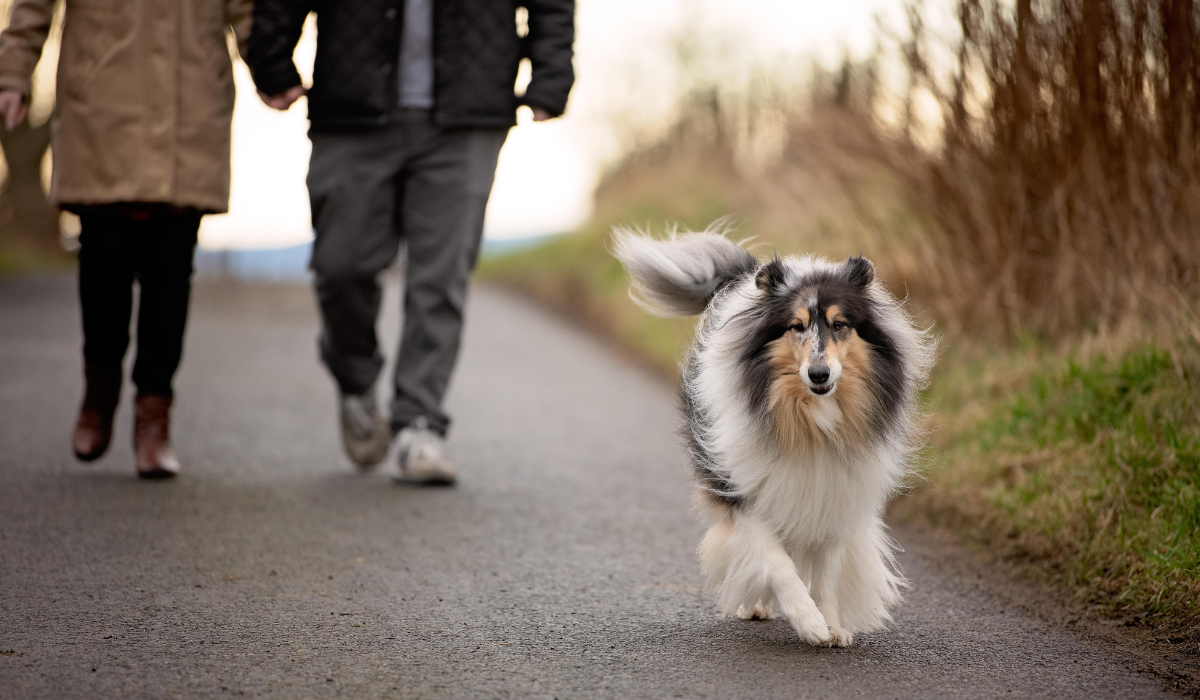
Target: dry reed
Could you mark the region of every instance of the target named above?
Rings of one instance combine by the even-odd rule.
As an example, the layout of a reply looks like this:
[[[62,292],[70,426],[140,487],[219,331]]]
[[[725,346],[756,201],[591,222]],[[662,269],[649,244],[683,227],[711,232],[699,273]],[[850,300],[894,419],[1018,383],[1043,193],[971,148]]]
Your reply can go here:
[[[894,159],[923,209],[938,225],[925,242],[936,254],[926,259],[936,265],[925,299],[945,322],[968,331],[996,327],[1010,337],[1025,331],[1047,336],[1118,323],[1130,317],[1160,317],[1200,290],[1200,176],[1195,119],[1200,101],[1195,85],[1200,9],[1192,0],[1016,0],[958,0],[957,9],[961,35],[952,47],[954,57],[948,70],[936,71],[919,11],[909,12],[911,35],[902,45],[911,80],[910,95],[922,89],[934,96],[944,118],[938,149],[903,148],[907,161]]]
[[[1200,105],[1197,88],[1200,6],[1192,0],[958,0],[958,36],[950,40],[931,38],[919,6],[910,6],[908,34],[866,62],[847,62],[835,72],[816,70],[803,93],[753,84],[736,89],[715,85],[695,89],[682,100],[677,121],[653,144],[628,155],[602,183],[596,202],[621,201],[628,182],[651,182],[684,161],[725,179],[730,209],[755,221],[754,233],[782,248],[874,254],[899,290],[907,289],[918,306],[931,310],[947,332],[959,337],[1014,338],[1026,332],[1046,338],[1076,337],[1080,331],[1109,329],[1133,319],[1154,321],[1172,317],[1200,293],[1200,144],[1195,121]],[[889,62],[906,70],[898,98],[878,77]],[[922,121],[921,98],[936,117]]]

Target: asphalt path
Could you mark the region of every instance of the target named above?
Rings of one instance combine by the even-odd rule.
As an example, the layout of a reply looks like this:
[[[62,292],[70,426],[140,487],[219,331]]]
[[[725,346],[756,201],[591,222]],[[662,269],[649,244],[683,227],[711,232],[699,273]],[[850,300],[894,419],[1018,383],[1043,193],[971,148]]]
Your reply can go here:
[[[911,551],[901,559],[912,585],[889,630],[859,637],[848,650],[801,645],[786,623],[720,619],[693,555],[703,529],[688,510],[689,476],[677,439],[673,391],[666,384],[615,357],[595,340],[502,291],[480,287],[473,292],[463,355],[448,402],[455,420],[449,448],[463,475],[457,489],[425,490],[393,485],[384,474],[358,475],[339,452],[333,385],[317,362],[313,301],[305,287],[203,282],[197,289],[183,367],[178,378],[174,430],[184,474],[173,482],[142,482],[133,477],[129,396],[122,403],[114,449],[95,466],[74,462],[67,439],[81,390],[78,319],[71,278],[0,280],[0,698],[384,697],[657,698],[1155,697],[1160,687],[1104,651],[1004,604]],[[395,289],[389,295],[385,333],[395,337]]]

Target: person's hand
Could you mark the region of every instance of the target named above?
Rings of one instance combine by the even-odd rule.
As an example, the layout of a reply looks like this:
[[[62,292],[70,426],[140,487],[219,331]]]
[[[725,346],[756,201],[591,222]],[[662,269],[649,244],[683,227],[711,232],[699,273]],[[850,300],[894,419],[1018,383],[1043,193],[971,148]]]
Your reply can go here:
[[[302,96],[306,95],[307,91],[302,85],[297,85],[285,91],[271,96],[261,91],[258,91],[259,98],[268,106],[276,110],[285,111]]]
[[[22,91],[10,88],[0,90],[0,112],[3,116],[6,128],[11,131],[25,120],[28,108],[25,97]]]
[[[534,107],[532,110],[534,122],[538,122],[547,121],[553,117],[544,109]]]

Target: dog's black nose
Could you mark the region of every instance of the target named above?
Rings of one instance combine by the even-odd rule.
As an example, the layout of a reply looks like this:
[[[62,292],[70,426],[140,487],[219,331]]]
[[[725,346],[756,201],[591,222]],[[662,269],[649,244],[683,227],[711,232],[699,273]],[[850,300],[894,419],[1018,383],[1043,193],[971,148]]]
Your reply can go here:
[[[820,386],[825,384],[828,380],[830,375],[828,367],[824,365],[811,365],[808,371],[808,375],[813,384]]]

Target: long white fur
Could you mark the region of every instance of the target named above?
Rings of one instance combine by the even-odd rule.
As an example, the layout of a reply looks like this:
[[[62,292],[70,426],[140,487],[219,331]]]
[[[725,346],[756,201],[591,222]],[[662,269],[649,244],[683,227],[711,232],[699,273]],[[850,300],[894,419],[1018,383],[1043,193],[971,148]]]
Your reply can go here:
[[[886,504],[905,475],[916,440],[915,392],[925,383],[932,362],[933,342],[877,280],[867,290],[878,318],[902,353],[909,390],[899,419],[888,435],[870,445],[848,445],[837,433],[842,418],[833,395],[815,396],[814,422],[832,438],[825,447],[816,446],[800,454],[779,449],[768,427],[752,413],[740,380],[738,315],[763,301],[752,274],[746,274],[720,291],[704,310],[693,346],[695,372],[688,389],[713,422],[704,446],[725,468],[746,506],[713,510],[716,519],[698,549],[702,567],[717,591],[723,613],[742,617],[783,615],[803,640],[811,644],[850,645],[854,634],[879,629],[890,620],[889,609],[898,602],[905,581],[896,569],[894,545],[881,518]],[[707,236],[702,246],[689,235],[667,241],[655,241],[618,231],[616,253],[641,289],[648,273],[675,277],[713,269],[704,258],[722,245]],[[832,270],[841,264],[813,257],[784,258],[786,273],[792,280],[821,269]],[[691,288],[703,288],[692,276]]]

